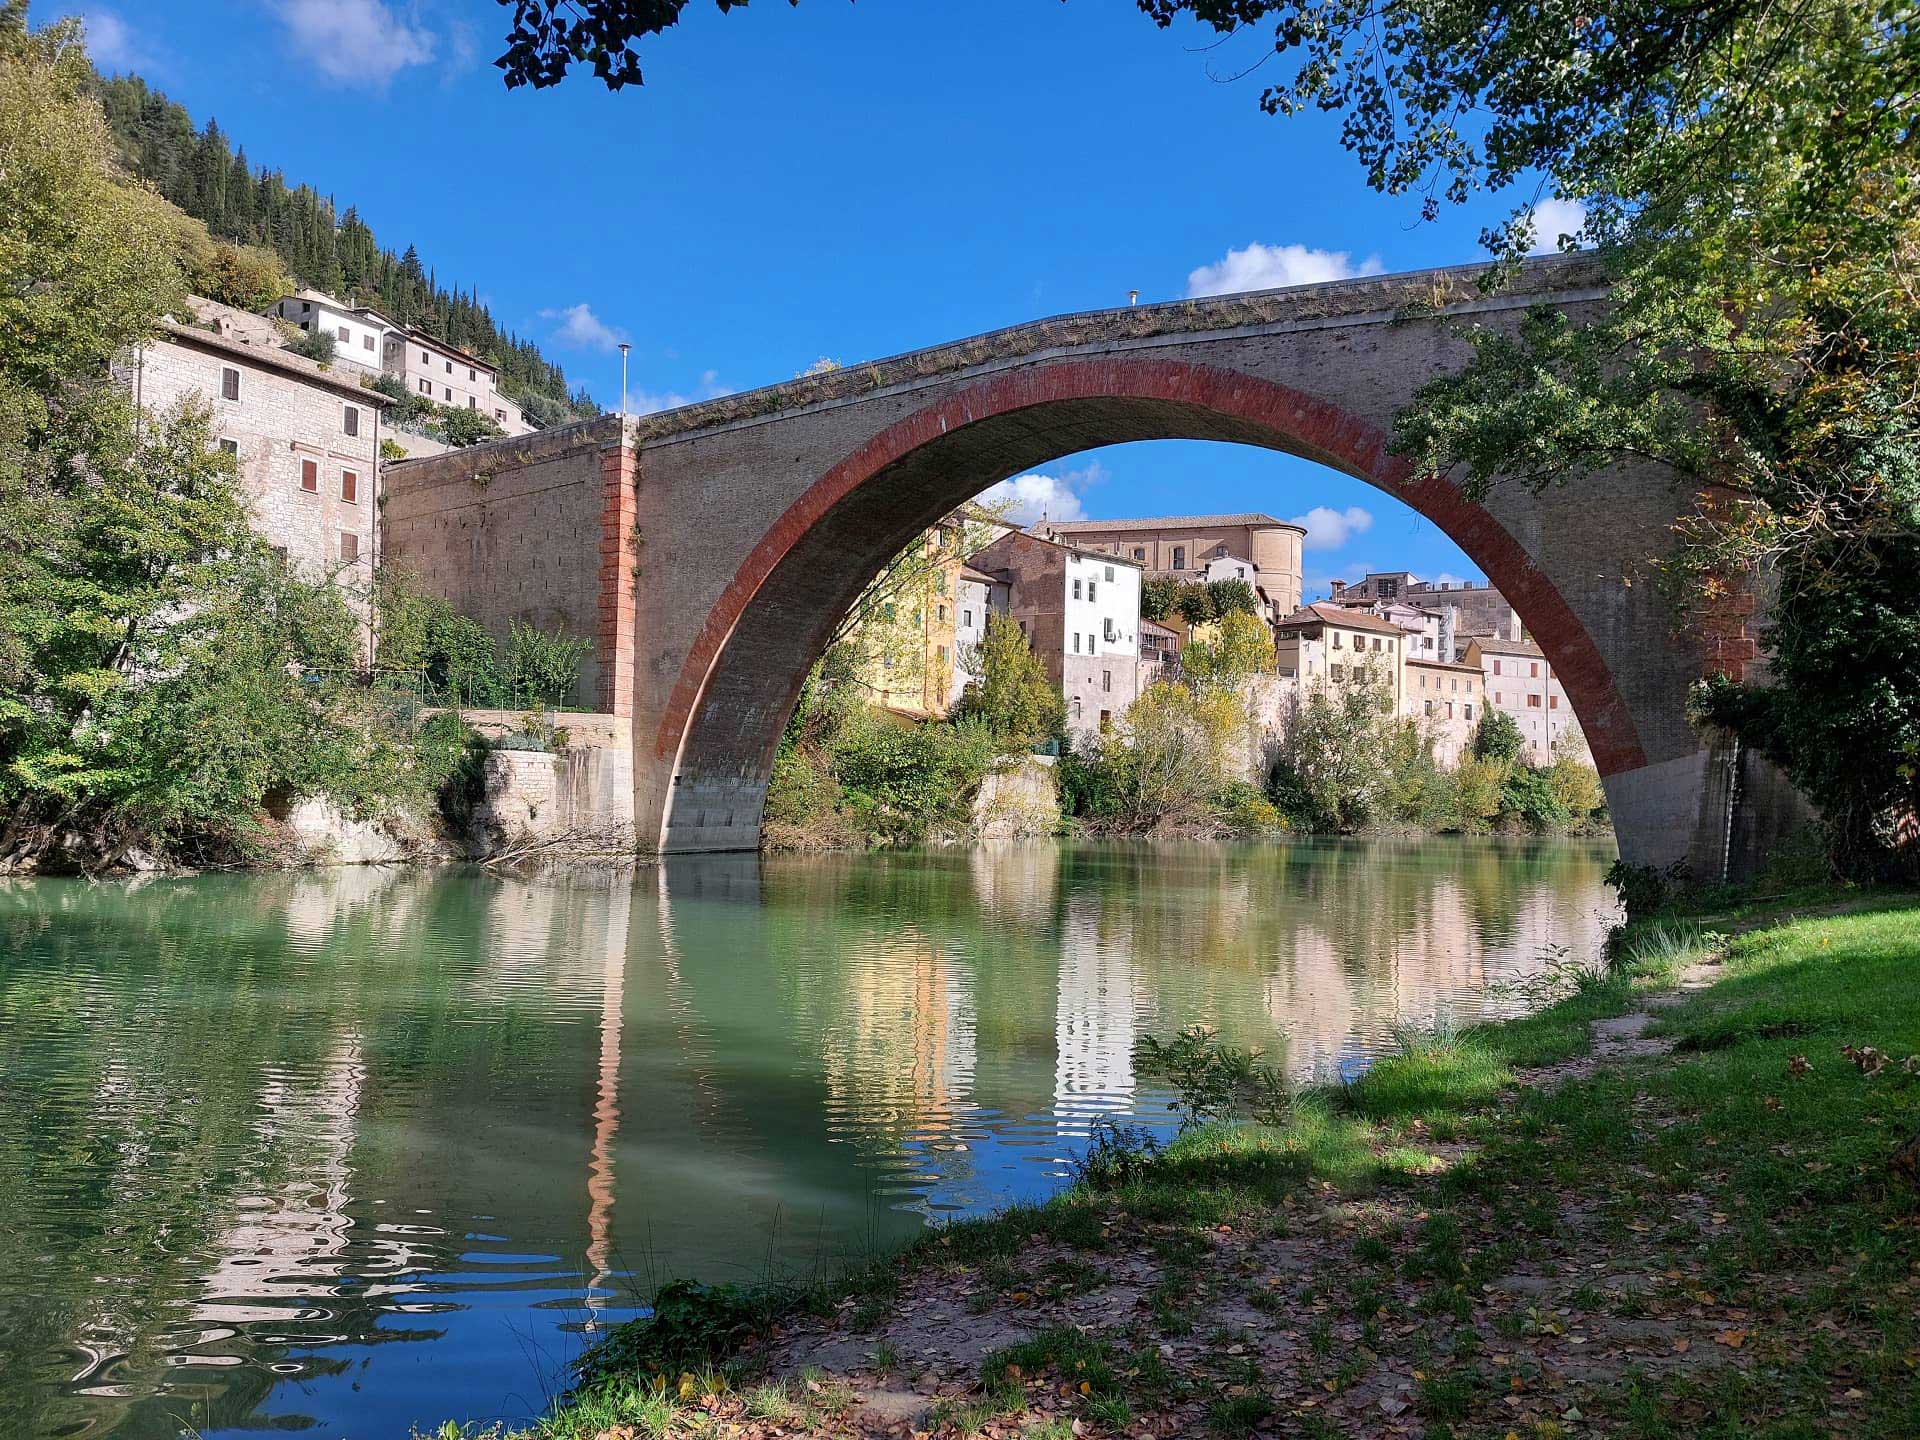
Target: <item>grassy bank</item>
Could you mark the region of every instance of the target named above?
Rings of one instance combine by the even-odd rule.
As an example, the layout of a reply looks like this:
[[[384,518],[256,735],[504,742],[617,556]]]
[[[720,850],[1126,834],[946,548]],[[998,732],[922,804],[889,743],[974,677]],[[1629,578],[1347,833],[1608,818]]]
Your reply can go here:
[[[1527,1019],[1409,1044],[1351,1085],[1302,1097],[1277,1124],[1195,1129],[1159,1155],[1111,1149],[1080,1186],[1046,1205],[935,1232],[902,1255],[826,1290],[745,1296],[679,1292],[662,1325],[618,1331],[579,1397],[527,1435],[1016,1434],[1570,1436],[1914,1436],[1920,1419],[1920,896],[1852,896],[1844,913],[1795,918],[1755,907],[1643,922],[1625,937],[1616,969],[1561,971],[1558,1002]]]

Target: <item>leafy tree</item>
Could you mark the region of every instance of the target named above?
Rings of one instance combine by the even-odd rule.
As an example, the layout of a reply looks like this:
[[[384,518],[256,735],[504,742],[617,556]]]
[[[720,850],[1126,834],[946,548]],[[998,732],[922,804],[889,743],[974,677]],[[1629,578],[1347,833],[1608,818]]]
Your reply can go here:
[[[1596,769],[1569,755],[1558,756],[1546,772],[1549,787],[1557,804],[1574,821],[1583,821],[1605,809],[1605,795]]]
[[[435,437],[456,448],[462,448],[488,440],[502,437],[505,433],[503,427],[492,416],[473,408],[442,406],[437,409],[427,427]]]
[[[1180,585],[1174,605],[1174,611],[1191,626],[1207,623],[1217,618],[1219,613],[1212,594],[1206,585],[1190,582]]]
[[[1194,681],[1234,688],[1253,676],[1274,673],[1275,655],[1273,638],[1266,625],[1248,611],[1236,609],[1225,613],[1212,637],[1191,641],[1182,655],[1182,671]]]
[[[1383,684],[1314,685],[1298,698],[1285,724],[1268,789],[1282,812],[1308,828],[1326,831],[1353,830],[1390,816],[1391,754],[1395,731],[1408,723],[1393,716],[1390,694]]]
[[[1516,721],[1508,712],[1485,706],[1472,738],[1472,754],[1478,759],[1504,763],[1516,761],[1525,747],[1525,741]]]
[[[574,698],[582,664],[592,650],[591,640],[543,631],[514,619],[510,622],[504,668],[507,687],[515,705],[542,703],[559,706]]]
[[[978,678],[968,685],[953,710],[955,721],[977,721],[1005,745],[1025,747],[1060,735],[1065,728],[1065,704],[1017,623],[1009,616],[996,612],[988,616],[983,639],[966,667]]]
[[[312,330],[304,331],[287,346],[289,350],[324,367],[330,365],[336,357],[337,341],[331,332],[316,327]]]
[[[1141,589],[1141,617],[1161,623],[1174,613],[1179,596],[1180,583],[1171,576],[1155,576],[1144,579]]]
[[[1265,806],[1249,811],[1234,786],[1248,724],[1246,708],[1228,688],[1215,685],[1196,687],[1174,682],[1156,682],[1128,707],[1114,730],[1078,741],[1065,785],[1066,798],[1078,815],[1102,828],[1132,833],[1220,829],[1227,811],[1256,828],[1278,820]]]
[[[1252,615],[1257,613],[1258,607],[1256,593],[1247,581],[1236,579],[1209,581],[1206,588],[1215,616],[1226,616],[1237,612]]]

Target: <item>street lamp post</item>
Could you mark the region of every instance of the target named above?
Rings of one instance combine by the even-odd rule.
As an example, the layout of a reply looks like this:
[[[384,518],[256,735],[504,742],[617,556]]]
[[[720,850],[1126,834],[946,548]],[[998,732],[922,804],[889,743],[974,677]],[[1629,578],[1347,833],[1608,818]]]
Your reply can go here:
[[[631,346],[629,342],[619,342],[618,346],[622,359],[622,367],[620,413],[624,416],[628,409],[628,359]]]

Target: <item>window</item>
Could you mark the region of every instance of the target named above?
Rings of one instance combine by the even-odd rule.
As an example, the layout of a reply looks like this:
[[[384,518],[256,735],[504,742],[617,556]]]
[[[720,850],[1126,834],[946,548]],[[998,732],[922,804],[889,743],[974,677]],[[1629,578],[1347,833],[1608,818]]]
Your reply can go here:
[[[1073,632],[1073,650],[1075,654],[1081,653],[1081,632]]]
[[[358,407],[349,405],[344,408],[343,417],[343,425],[344,433],[349,436],[358,436],[360,432],[359,424],[360,414]]]
[[[312,493],[318,493],[318,468],[317,461],[310,459],[302,459],[300,463],[300,486],[302,490]]]
[[[340,557],[343,561],[351,563],[357,561],[359,557],[359,537],[357,533],[349,531],[342,531],[340,537]]]
[[[1096,593],[1097,581],[1089,580],[1087,584],[1087,598],[1090,602],[1096,599]]]
[[[357,472],[349,469],[343,469],[341,473],[341,497],[343,501],[350,503],[357,503],[357,491],[358,477]]]
[[[1227,548],[1223,543],[1215,547],[1214,554],[1215,558],[1223,558],[1227,556]]]
[[[240,373],[236,368],[222,367],[221,392],[223,400],[236,401],[240,400]]]
[[[1072,581],[1072,594],[1074,599],[1078,599],[1082,598],[1082,581],[1077,578]]]
[[[500,408],[496,408],[494,412],[496,420],[504,424],[506,418],[504,409]]]
[[[1099,728],[1104,733],[1111,729],[1112,718],[1111,711],[1106,709],[1101,709],[1099,719]]]
[[[218,442],[218,448],[227,454],[237,457],[239,448],[237,440],[229,437],[221,437]]]
[[[1500,692],[1495,692],[1493,697],[1496,705],[1503,703],[1503,694]]]
[[[453,367],[450,360],[444,361],[445,371],[449,375],[453,373]]]
[[[1457,678],[1450,679],[1450,691],[1457,692],[1459,687],[1459,682]]]
[[[1337,683],[1344,682],[1346,675],[1346,670],[1344,666],[1338,665],[1333,665],[1330,671],[1332,680]]]
[[[1498,675],[1502,673],[1502,662],[1497,658],[1492,661],[1492,673]]]
[[[1424,714],[1430,718],[1434,713],[1434,700],[1428,699],[1424,702]]]
[[[1530,694],[1526,697],[1529,708],[1540,708],[1540,696],[1537,694]]]
[[[1372,638],[1371,649],[1376,653],[1382,650],[1382,641],[1380,637],[1376,636]]]
[[[450,387],[443,387],[444,399],[446,403],[451,403],[453,397],[452,392]]]
[[[337,327],[336,334],[336,340],[343,343],[350,342],[350,333],[347,326],[342,325]]]
[[[302,302],[301,307],[301,311],[303,314],[310,313],[312,309],[311,302]]]
[[[1540,671],[1538,662],[1531,662],[1530,667],[1530,676],[1534,678],[1538,678]]]
[[[1113,581],[1115,577],[1114,567],[1107,565],[1104,569],[1104,579],[1109,582]]]
[[[1331,634],[1330,644],[1332,648],[1342,648],[1343,638],[1341,632],[1336,631]]]
[[[1118,637],[1115,621],[1112,617],[1104,617],[1103,622],[1103,629],[1104,639],[1110,643],[1116,641]]]
[[[470,383],[477,380],[477,376],[475,370],[469,366],[468,374]]]
[[[1145,547],[1141,546],[1134,546],[1132,552],[1133,558],[1138,561],[1144,561],[1146,557]]]
[[[430,356],[428,352],[422,349],[421,356],[421,363],[424,365],[430,363]]]
[[[1112,688],[1111,682],[1112,676],[1110,670],[1103,670],[1102,675],[1102,688],[1103,692],[1110,693]]]
[[[1560,703],[1560,697],[1557,695],[1551,695],[1549,701],[1549,708],[1558,710]]]
[[[1462,705],[1463,719],[1470,721],[1473,719],[1473,705],[1469,702]]]
[[[1070,705],[1070,718],[1075,721],[1080,720],[1082,715],[1082,702],[1078,696],[1072,698]]]
[[[370,333],[362,336],[363,349],[367,351],[373,351],[375,348],[374,336]]]
[[[973,613],[970,608],[962,610],[962,625],[966,628],[971,629],[973,625]]]
[[[424,395],[431,396],[432,390],[431,382],[423,378],[417,382],[420,393]]]
[[[936,574],[936,594],[943,596],[948,595],[948,578],[946,572],[942,570]]]
[[[1184,546],[1173,546],[1173,559],[1172,568],[1177,570],[1186,569],[1186,551]]]
[[[467,396],[467,404],[469,409],[477,409],[477,399],[472,395]]]
[[[948,651],[946,645],[936,647],[936,652],[937,662],[943,666],[948,662]]]

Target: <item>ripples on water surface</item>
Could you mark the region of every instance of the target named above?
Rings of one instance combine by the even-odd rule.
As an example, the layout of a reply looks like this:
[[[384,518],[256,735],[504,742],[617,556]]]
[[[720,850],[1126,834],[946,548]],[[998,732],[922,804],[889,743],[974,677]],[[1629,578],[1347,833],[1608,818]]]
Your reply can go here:
[[[969,1215],[1055,1189],[1097,1117],[1166,1126],[1167,1095],[1134,1073],[1136,1038],[1204,1020],[1233,1042],[1272,1046],[1302,1078],[1346,1073],[1391,1043],[1395,1026],[1502,1014],[1518,1002],[1487,987],[1530,974],[1553,945],[1589,954],[1614,912],[1602,882],[1610,845],[1431,841],[1246,847],[1033,847],[917,856],[701,859],[613,879],[367,870],[163,880],[128,887],[45,880],[0,886],[0,1435],[232,1436],[270,1426],[352,1437],[399,1436],[447,1417],[523,1417],[538,1410],[593,1327],[634,1314],[635,1297],[673,1274],[748,1280],[826,1265],[903,1239],[933,1219]]]

